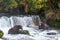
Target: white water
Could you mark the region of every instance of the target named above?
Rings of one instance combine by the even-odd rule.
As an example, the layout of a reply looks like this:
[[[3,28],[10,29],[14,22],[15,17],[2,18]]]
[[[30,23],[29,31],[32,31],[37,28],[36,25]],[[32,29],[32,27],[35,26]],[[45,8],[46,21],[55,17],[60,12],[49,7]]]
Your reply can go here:
[[[3,16],[0,18],[0,30],[2,30],[4,33],[3,39],[0,39],[0,40],[60,40],[60,33],[58,32],[58,30],[44,30],[44,31],[42,31],[38,29],[38,26],[35,25],[34,22],[32,21],[34,17],[34,18],[39,16],[31,16],[31,17],[27,17],[26,15],[25,17],[16,17],[16,16],[12,16],[8,18],[9,17]],[[15,25],[22,25],[24,30],[28,30],[29,31],[30,35],[18,34],[17,35],[10,35],[10,34],[8,34],[8,30]],[[56,35],[47,35],[47,33],[49,33],[49,32],[55,32],[55,33],[58,33]],[[27,25],[30,25],[30,27],[27,27]],[[39,24],[41,21],[39,21]],[[40,19],[39,19],[40,20]]]

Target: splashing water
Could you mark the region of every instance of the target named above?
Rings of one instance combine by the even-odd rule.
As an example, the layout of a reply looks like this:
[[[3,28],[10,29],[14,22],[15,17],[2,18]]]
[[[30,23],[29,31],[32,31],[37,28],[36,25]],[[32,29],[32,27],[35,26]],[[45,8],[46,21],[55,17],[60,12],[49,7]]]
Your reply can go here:
[[[39,16],[31,16],[27,17],[27,16],[22,17],[12,16],[8,18],[9,17],[3,16],[1,17],[0,18],[0,31],[1,29],[4,33],[4,35],[2,39],[0,39],[1,40],[60,40],[59,37],[60,39],[60,33],[59,35],[58,30],[46,30],[42,31],[38,29],[35,29],[39,27],[36,25],[35,24],[33,21],[33,19],[37,17],[40,24],[40,21],[41,23]],[[8,34],[8,30],[15,25],[22,25],[24,30],[28,30],[30,34],[31,35],[26,35],[22,34],[12,35]],[[54,32],[58,34],[55,35],[47,35],[48,32]],[[26,26],[29,25],[30,25],[30,27]]]

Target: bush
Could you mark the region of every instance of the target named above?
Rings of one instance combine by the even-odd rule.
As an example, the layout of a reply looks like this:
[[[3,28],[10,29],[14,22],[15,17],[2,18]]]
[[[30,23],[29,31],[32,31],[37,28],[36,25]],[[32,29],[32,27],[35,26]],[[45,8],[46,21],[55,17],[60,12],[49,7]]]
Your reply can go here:
[[[19,30],[19,33],[22,34],[28,34],[29,36],[29,31],[27,30]]]
[[[0,29],[0,38],[2,38],[3,37],[3,33]]]
[[[46,22],[51,26],[56,28],[60,28],[60,22],[55,20],[50,20],[50,19]]]

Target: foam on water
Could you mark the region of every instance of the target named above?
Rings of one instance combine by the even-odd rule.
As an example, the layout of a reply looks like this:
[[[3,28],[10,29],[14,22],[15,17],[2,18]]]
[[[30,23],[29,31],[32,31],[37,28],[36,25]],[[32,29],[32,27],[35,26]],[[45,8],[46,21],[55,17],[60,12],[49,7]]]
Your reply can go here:
[[[8,18],[8,17],[3,16],[3,17],[0,18],[0,31],[1,29],[4,33],[3,39],[0,39],[1,40],[60,40],[60,35],[57,30],[48,30],[42,31],[38,29],[39,30],[34,29],[36,28],[37,28],[37,27],[32,20],[34,18],[32,17],[26,17],[28,16],[24,17],[19,17],[13,16]],[[8,30],[15,25],[22,25],[24,30],[28,30],[30,34],[31,35],[26,35],[22,34],[12,35],[8,34]],[[47,35],[48,32],[54,32],[58,34],[55,35]],[[31,25],[31,27],[27,27],[27,25]],[[34,17],[35,17],[35,16],[34,15]],[[39,18],[39,20],[40,20],[40,19]],[[34,27],[35,27],[35,28],[34,28]]]

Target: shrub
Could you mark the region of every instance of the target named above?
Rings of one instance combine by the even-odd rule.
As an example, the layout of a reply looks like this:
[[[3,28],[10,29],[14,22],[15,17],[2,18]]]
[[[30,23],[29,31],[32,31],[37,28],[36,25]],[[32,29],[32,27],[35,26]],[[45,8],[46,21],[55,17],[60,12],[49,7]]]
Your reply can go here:
[[[60,28],[60,22],[55,20],[50,20],[50,18],[47,22],[47,24],[48,24],[53,27],[58,28]]]

